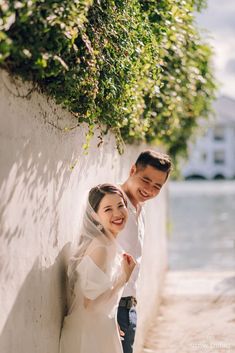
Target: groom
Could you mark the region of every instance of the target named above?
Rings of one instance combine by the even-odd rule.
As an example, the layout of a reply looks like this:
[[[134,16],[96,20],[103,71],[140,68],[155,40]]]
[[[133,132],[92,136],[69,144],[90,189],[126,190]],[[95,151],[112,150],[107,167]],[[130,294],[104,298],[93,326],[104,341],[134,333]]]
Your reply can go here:
[[[136,284],[138,277],[142,253],[144,234],[144,213],[142,207],[143,203],[157,196],[164,185],[168,177],[171,170],[171,161],[168,155],[150,150],[146,150],[140,154],[135,163],[131,168],[128,179],[121,185],[122,190],[125,192],[128,198],[128,205],[129,217],[125,228],[119,235],[117,239],[124,251],[132,255],[136,259],[137,264],[124,290],[123,295],[119,303],[118,314],[118,322],[121,332],[124,353],[132,353],[136,327]]]

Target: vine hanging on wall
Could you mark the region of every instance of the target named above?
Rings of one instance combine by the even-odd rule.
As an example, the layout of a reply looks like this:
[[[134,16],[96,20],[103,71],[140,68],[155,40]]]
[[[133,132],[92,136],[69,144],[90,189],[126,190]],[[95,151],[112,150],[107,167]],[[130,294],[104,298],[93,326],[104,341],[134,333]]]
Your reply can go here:
[[[105,131],[112,129],[115,133],[119,147],[122,139],[130,144],[137,141],[158,142],[165,145],[172,156],[186,150],[186,143],[197,124],[197,117],[208,116],[215,89],[213,74],[210,66],[211,50],[201,39],[194,21],[194,13],[205,5],[204,1],[197,0],[164,0],[160,2],[155,0],[60,0],[27,0],[17,1],[1,1],[0,10],[0,65],[14,74],[20,75],[23,79],[33,81],[46,94],[51,96],[75,115],[79,122],[88,122],[91,132],[98,123]]]

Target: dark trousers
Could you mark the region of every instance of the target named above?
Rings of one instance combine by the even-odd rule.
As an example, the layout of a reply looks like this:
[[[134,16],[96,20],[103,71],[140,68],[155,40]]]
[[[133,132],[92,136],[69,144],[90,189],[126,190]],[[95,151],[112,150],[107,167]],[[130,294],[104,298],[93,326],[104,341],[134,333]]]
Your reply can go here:
[[[117,318],[120,328],[125,334],[125,336],[123,336],[124,340],[122,340],[122,344],[124,353],[132,353],[133,351],[133,346],[135,335],[137,319],[136,310],[134,306],[130,307],[132,308],[121,307],[119,305],[118,309],[118,313]]]

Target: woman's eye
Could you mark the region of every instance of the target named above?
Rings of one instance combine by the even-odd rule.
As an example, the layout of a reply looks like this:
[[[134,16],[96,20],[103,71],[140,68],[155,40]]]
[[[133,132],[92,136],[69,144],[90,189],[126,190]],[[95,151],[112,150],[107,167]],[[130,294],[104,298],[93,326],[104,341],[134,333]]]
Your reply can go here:
[[[120,207],[118,208],[123,208],[125,206],[122,204],[118,206]]]
[[[106,208],[104,212],[107,212],[111,210],[111,208],[108,208],[107,210]]]

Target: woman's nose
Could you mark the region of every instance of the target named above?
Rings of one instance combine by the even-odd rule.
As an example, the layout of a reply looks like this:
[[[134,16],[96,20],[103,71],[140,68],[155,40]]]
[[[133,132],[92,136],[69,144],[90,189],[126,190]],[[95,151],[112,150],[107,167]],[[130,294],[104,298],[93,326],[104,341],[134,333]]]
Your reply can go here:
[[[118,217],[122,215],[121,210],[119,209],[115,209],[113,213],[114,218],[115,217]]]

